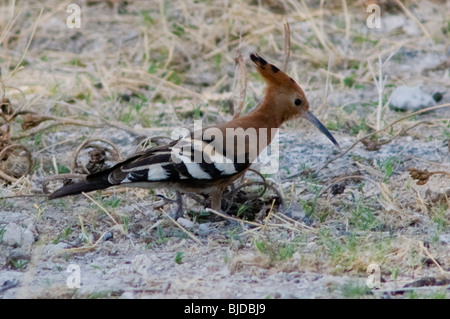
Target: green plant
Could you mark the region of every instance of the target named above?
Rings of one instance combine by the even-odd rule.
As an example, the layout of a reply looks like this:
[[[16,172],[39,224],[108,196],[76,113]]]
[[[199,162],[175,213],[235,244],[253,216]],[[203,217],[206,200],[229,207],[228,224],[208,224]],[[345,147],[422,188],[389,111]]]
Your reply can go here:
[[[20,270],[24,270],[28,264],[29,262],[29,260],[23,259],[12,259],[9,261],[11,265],[14,269]]]
[[[72,227],[70,226],[69,226],[60,234],[57,237],[52,243],[55,244],[57,244],[62,240],[66,238],[70,235],[72,231]]]
[[[374,229],[378,225],[378,221],[374,215],[374,209],[370,207],[368,203],[365,202],[363,198],[359,198],[350,208],[350,212],[351,216],[349,219],[349,224],[357,230],[361,230],[365,231]]]
[[[92,268],[100,271],[102,274],[106,274],[108,270],[100,266],[96,265],[91,265]]]
[[[365,283],[361,283],[357,282],[359,283],[351,283],[345,284],[342,288],[342,293],[344,297],[351,298],[357,298],[362,297],[368,294],[371,294],[371,290]]]
[[[449,208],[447,204],[443,202],[435,204],[431,207],[430,212],[431,217],[433,222],[436,224],[439,231],[443,231],[447,229],[449,227],[450,219],[450,215]]]
[[[352,75],[345,78],[344,78],[343,82],[345,87],[349,87],[350,88],[354,85],[355,81],[355,76],[353,73]]]
[[[175,256],[175,262],[178,264],[182,264],[182,258],[184,254],[184,252],[177,252]]]
[[[38,205],[39,204],[34,203],[33,206],[36,210],[36,219],[39,220],[43,212],[44,210],[45,212],[46,207],[42,208]]]
[[[5,229],[6,225],[4,225],[0,230],[0,243],[4,242],[3,241],[3,237],[5,232]]]
[[[236,227],[232,229],[228,229],[226,232],[228,240],[228,245],[231,246],[232,246],[233,241],[237,240],[242,246],[243,242],[242,238],[238,235],[237,234],[241,229],[240,227]]]
[[[205,210],[199,211],[189,210],[188,214],[193,217],[193,221],[199,223],[206,222],[209,220],[210,212]]]
[[[158,224],[156,231],[157,235],[157,239],[153,242],[147,245],[147,248],[156,245],[162,245],[166,244],[169,240],[164,234],[163,229],[160,224],[159,226]]]
[[[53,169],[55,174],[61,174],[70,173],[71,171],[67,166],[59,164],[57,164],[57,171],[56,173],[54,169]]]
[[[394,156],[392,156],[385,159],[383,159],[379,165],[380,170],[384,173],[384,175],[383,182],[387,182],[393,173],[396,166],[400,163],[400,159]]]
[[[130,219],[128,215],[127,217],[126,215],[122,217],[123,224],[123,228],[126,234],[127,232],[128,234],[129,227],[129,223]]]
[[[362,118],[360,124],[355,123],[351,128],[351,132],[349,132],[353,135],[356,135],[361,131],[365,133],[368,133],[370,128],[366,123],[366,122],[365,118]]]
[[[263,254],[267,255],[272,262],[277,260],[281,261],[286,259],[291,258],[295,251],[295,245],[291,243],[287,243],[279,241],[275,242],[270,239],[265,240],[261,240],[255,239],[254,244],[257,250]]]

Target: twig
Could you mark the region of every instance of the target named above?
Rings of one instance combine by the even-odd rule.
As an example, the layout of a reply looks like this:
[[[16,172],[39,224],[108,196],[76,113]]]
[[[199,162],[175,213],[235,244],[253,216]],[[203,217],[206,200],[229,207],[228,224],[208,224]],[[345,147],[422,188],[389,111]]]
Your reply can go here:
[[[55,120],[56,121],[48,125],[42,127],[40,126],[33,129],[31,129],[25,133],[10,137],[11,140],[16,140],[29,137],[38,133],[49,129],[59,125],[71,125],[88,127],[95,128],[100,128],[104,127],[104,124],[100,123],[95,123],[72,119],[56,118],[58,117],[49,116],[50,121],[51,120]]]
[[[22,175],[30,174],[33,163],[32,157],[30,152],[25,146],[18,144],[13,144],[7,146],[0,151],[0,161],[1,161],[6,153],[11,149],[17,148],[21,149],[27,153],[28,165],[27,173]],[[16,182],[20,179],[14,178],[16,177],[11,176],[5,172],[0,168],[0,177],[10,182]]]
[[[68,173],[66,174],[61,174],[53,175],[45,177],[45,180],[49,181],[57,179],[75,179],[79,178],[80,179],[85,180],[87,175],[85,174],[78,174],[72,173]]]
[[[6,82],[10,79],[12,75],[16,72],[21,65],[24,58],[28,51],[30,45],[35,33],[44,9],[45,8],[41,8],[39,15],[37,19],[34,27],[28,42],[22,55],[19,61],[16,66],[11,72],[6,79]]]
[[[412,14],[410,10],[405,7],[399,0],[394,0],[398,5],[405,13],[408,17],[414,21],[420,28],[426,37],[430,38],[431,40],[431,36],[427,30],[421,22]]]
[[[21,194],[17,195],[5,196],[0,196],[0,199],[6,199],[17,198],[40,197],[45,197],[48,195],[44,194]]]
[[[84,192],[81,193],[95,204],[103,211],[107,214],[114,223],[115,224],[119,227],[122,232],[123,233],[125,234],[126,233],[122,225],[120,225],[108,211],[100,204],[96,201],[90,196]]]
[[[108,232],[107,230],[106,232],[104,232],[94,244],[88,246],[72,248],[59,250],[57,253],[80,253],[89,251],[96,248],[100,242]]]
[[[305,14],[310,23],[312,29],[316,36],[318,40],[321,44],[329,53],[333,53],[333,51],[330,46],[331,44],[329,40],[326,37],[325,33],[320,31],[315,22],[315,21],[304,0],[301,0],[300,4],[302,8],[301,7],[302,10]]]
[[[266,218],[266,221],[263,227],[263,231],[265,232],[271,216],[272,214],[273,208],[276,200],[274,199],[273,199],[269,212]]]
[[[262,225],[258,223],[245,220],[238,218],[233,217],[226,214],[224,214],[210,208],[207,208],[206,211],[211,212],[223,218],[232,220],[249,224],[254,226],[261,227]]]
[[[433,262],[438,268],[442,274],[449,274],[449,272],[445,271],[441,266],[435,259],[424,245],[422,241],[419,241],[418,243],[420,248],[425,252],[425,253]]]
[[[314,233],[316,233],[318,232],[315,228],[308,226],[302,222],[300,222],[289,217],[283,214],[274,214],[273,216],[277,219],[282,221],[285,222],[289,222],[300,227],[308,230]]]
[[[285,73],[287,71],[290,55],[291,42],[290,37],[291,39],[290,32],[290,26],[286,19],[286,21],[284,25],[285,43],[284,47],[285,57],[282,69]]]
[[[18,181],[18,179],[11,176],[5,173],[0,169],[0,178],[4,179],[6,181],[10,182],[14,182]]]
[[[378,72],[379,70],[378,81],[376,76],[371,63],[369,59],[368,62],[367,60],[369,69],[373,77],[374,82],[376,87],[377,87],[378,97],[377,117],[376,120],[376,129],[379,130],[381,126],[382,101],[382,94],[384,87],[385,83],[385,79],[383,79],[382,72],[382,68],[381,55],[378,55]]]
[[[350,34],[350,27],[351,29],[350,22],[350,17],[348,11],[346,0],[342,0],[342,5],[344,13],[345,21],[345,44],[347,47]]]
[[[235,75],[233,85],[233,105],[234,109],[233,114],[233,119],[240,116],[245,104],[246,93],[247,87],[247,72],[242,54],[240,50],[236,50],[235,62],[236,66],[235,71]]]
[[[202,243],[198,238],[188,231],[180,224],[175,220],[166,212],[162,209],[160,209],[166,217],[168,217],[170,221],[171,221],[185,233],[192,239],[196,242],[201,245]]]
[[[320,171],[327,167],[330,163],[338,159],[346,154],[360,142],[364,139],[366,139],[372,136],[384,131],[398,123],[406,119],[416,115],[419,114],[433,110],[448,107],[450,106],[450,103],[445,103],[447,104],[443,104],[419,110],[403,117],[392,122],[388,125],[383,128],[372,133],[366,135],[359,139],[355,142],[346,150],[342,152],[337,156],[331,159],[324,164],[318,171]],[[298,173],[287,177],[291,178],[299,176],[302,173]]]

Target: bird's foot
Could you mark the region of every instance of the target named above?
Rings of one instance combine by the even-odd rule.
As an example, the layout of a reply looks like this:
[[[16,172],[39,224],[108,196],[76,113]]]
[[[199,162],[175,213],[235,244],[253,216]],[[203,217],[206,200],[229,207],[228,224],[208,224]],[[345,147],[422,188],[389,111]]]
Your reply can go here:
[[[156,195],[165,201],[165,204],[177,203],[177,207],[175,211],[169,213],[169,216],[176,220],[181,217],[182,217],[183,213],[183,207],[182,196],[180,192],[178,191],[176,191],[176,198],[174,199],[170,199],[160,194]]]

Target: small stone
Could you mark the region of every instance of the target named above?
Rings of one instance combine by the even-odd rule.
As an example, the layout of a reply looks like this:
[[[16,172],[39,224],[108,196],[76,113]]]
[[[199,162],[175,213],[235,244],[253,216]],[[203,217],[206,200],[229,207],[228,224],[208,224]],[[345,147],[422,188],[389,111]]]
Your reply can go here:
[[[434,96],[432,96],[435,102],[439,102],[441,101],[443,97],[443,93],[439,92],[437,92],[432,95]]]
[[[415,111],[419,110],[423,108],[434,106],[436,103],[431,95],[421,90],[419,86],[412,87],[402,86],[398,86],[392,93],[390,100],[390,104],[393,109],[399,111]]]
[[[15,247],[25,247],[30,245],[35,242],[35,237],[31,230],[27,228],[23,228],[17,224],[13,223],[9,223],[9,224],[5,226],[3,237],[3,243]]]
[[[58,255],[66,249],[69,248],[69,244],[68,244],[64,242],[60,242],[55,244],[54,243],[50,243],[45,246],[43,250],[43,255],[46,256],[54,256]]]
[[[441,243],[449,245],[447,244],[450,244],[450,234],[441,234],[439,237]]]
[[[289,217],[295,220],[297,220],[299,221],[304,219],[305,217],[305,212],[304,212],[302,207],[299,203],[295,202],[293,202],[285,212],[284,214]]]
[[[180,217],[180,218],[177,219],[177,222],[182,226],[187,229],[189,229],[193,227],[194,225],[195,224],[191,221],[185,218]]]
[[[203,223],[199,225],[198,231],[198,235],[201,236],[206,236],[213,232],[214,231],[210,228],[210,224],[212,223]]]

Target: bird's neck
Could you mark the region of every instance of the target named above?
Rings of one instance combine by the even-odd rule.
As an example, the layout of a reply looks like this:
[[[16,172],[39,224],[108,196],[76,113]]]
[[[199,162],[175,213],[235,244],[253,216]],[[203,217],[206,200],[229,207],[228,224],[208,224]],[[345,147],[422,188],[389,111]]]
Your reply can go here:
[[[254,111],[247,115],[249,122],[254,124],[257,127],[261,128],[274,129],[278,129],[287,119],[284,114],[278,110],[276,104],[269,100],[263,100]]]

